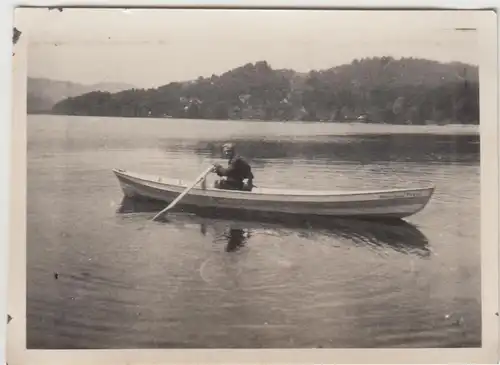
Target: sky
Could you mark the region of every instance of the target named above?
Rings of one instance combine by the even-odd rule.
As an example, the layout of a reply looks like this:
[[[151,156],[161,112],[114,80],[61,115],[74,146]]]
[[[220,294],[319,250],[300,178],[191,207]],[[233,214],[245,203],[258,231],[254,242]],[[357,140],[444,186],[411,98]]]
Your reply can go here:
[[[274,68],[287,68],[305,72],[315,69],[324,69],[351,62],[355,58],[382,56],[427,58],[445,62],[456,61],[478,64],[477,31],[456,30],[456,24],[464,24],[464,15],[452,15],[459,22],[451,23],[448,18],[441,14],[412,16],[396,12],[390,13],[313,11],[175,10],[135,10],[107,9],[49,11],[42,9],[29,9],[30,13],[17,14],[19,27],[29,38],[28,74],[32,77],[40,77],[84,83],[121,82],[144,88],[159,86],[174,81],[183,81],[222,73],[250,62],[265,60]]]

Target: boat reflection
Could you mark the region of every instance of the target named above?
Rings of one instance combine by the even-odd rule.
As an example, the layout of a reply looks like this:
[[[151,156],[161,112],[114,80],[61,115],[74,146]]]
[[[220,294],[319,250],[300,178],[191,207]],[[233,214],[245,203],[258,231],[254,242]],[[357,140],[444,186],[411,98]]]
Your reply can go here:
[[[185,226],[190,225],[199,225],[200,233],[205,236],[210,228],[215,232],[216,240],[225,240],[227,252],[235,252],[247,245],[254,233],[272,232],[280,236],[297,235],[312,241],[327,238],[359,246],[382,250],[390,249],[405,254],[413,254],[424,258],[430,256],[429,243],[427,237],[415,225],[403,220],[369,221],[339,218],[305,217],[276,220],[272,221],[238,216],[233,213],[229,216],[224,216],[220,213],[217,217],[209,216],[204,216],[202,211],[200,215],[177,213],[169,213],[169,224]],[[163,208],[161,203],[132,200],[124,198],[118,212],[122,214],[133,213],[154,213]]]

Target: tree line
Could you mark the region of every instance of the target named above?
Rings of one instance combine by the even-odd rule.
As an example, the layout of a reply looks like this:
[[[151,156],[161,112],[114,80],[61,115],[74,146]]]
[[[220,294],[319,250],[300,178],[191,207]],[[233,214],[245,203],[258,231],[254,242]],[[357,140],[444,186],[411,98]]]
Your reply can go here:
[[[354,60],[348,64],[325,70],[304,73],[283,69],[274,69],[265,61],[247,64],[224,73],[187,82],[173,82],[157,88],[147,89],[131,89],[115,93],[96,91],[59,101],[51,110],[56,114],[95,116],[214,119],[329,121],[341,122],[354,120],[374,123],[407,124],[448,123],[479,124],[479,84],[477,67],[461,63],[443,63],[422,59],[406,58],[376,57]]]

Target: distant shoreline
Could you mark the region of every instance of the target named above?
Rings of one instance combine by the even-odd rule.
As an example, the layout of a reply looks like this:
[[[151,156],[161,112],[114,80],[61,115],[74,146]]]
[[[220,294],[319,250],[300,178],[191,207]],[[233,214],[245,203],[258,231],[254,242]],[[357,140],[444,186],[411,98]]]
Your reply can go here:
[[[317,124],[349,124],[372,125],[395,126],[423,127],[430,126],[447,126],[451,125],[458,126],[479,126],[479,123],[472,124],[450,123],[442,123],[431,121],[427,124],[382,123],[362,121],[355,119],[340,121],[327,120],[323,121],[318,120],[312,121],[294,120],[290,120],[252,119],[222,119],[200,118],[185,118],[163,117],[147,117],[123,116],[115,115],[117,116],[93,115],[82,115],[62,114],[50,112],[28,112],[27,115],[34,115],[57,116],[64,117],[87,118],[133,119],[154,120],[175,120],[179,121],[184,120],[188,121],[193,120],[203,120],[215,122],[240,122],[285,123]]]
[[[217,122],[227,122],[231,121],[238,122],[257,122],[268,123],[272,122],[277,123],[291,123],[314,124],[353,124],[372,125],[421,127],[430,126],[446,126],[450,125],[459,126],[479,126],[479,123],[469,124],[462,124],[457,122],[443,123],[432,121],[428,121],[428,124],[414,124],[392,123],[383,123],[362,121],[355,119],[347,119],[343,121],[323,120],[304,121],[302,120],[286,120],[256,119],[222,119],[200,118],[185,118],[163,117],[144,117],[111,115],[82,115],[62,114],[50,112],[28,112],[27,115],[35,115],[56,116],[65,117],[88,118],[107,118],[114,119],[118,118],[122,119],[165,120],[179,120],[177,121],[186,120],[203,120]]]

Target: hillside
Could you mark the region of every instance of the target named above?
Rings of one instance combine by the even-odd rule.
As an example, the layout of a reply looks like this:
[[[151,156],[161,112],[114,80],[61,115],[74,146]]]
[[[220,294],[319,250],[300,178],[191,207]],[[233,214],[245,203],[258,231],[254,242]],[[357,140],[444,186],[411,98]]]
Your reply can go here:
[[[440,63],[423,59],[382,57],[355,60],[348,64],[325,70],[300,73],[290,70],[276,70],[264,61],[239,67],[222,74],[183,83],[174,82],[155,89],[132,89],[116,93],[108,92],[93,92],[61,101],[54,106],[53,112],[59,114],[134,117],[165,117],[207,119],[241,119],[331,121],[358,120],[366,122],[399,124],[450,123],[477,124],[479,119],[479,87],[477,67],[459,63]]]
[[[28,77],[27,88],[27,105],[28,113],[46,112],[51,111],[52,107],[58,102],[69,97],[73,97],[85,94],[90,92],[97,91],[116,92],[132,88],[131,85],[115,83],[101,83],[90,85],[86,85],[77,83],[53,80],[42,78],[34,78]]]

